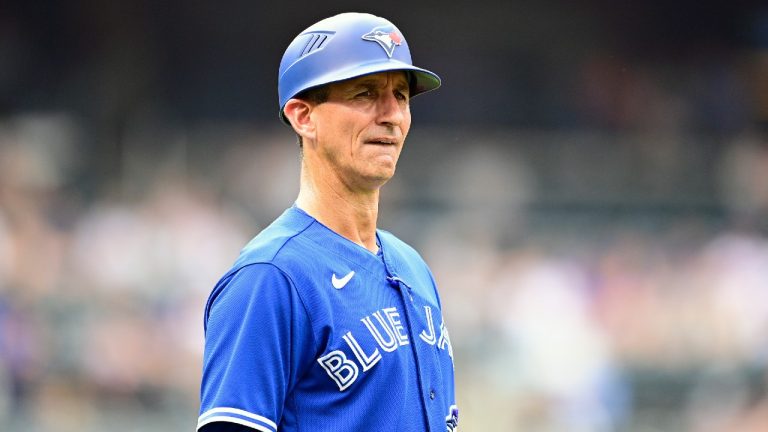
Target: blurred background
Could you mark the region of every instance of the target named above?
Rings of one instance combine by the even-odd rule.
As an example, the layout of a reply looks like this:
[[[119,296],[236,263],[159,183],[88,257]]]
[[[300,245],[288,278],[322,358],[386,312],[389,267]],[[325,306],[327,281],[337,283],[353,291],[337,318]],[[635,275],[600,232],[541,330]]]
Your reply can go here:
[[[321,18],[346,10],[369,11],[392,19],[409,39],[415,62],[442,75],[443,88],[412,101],[414,124],[395,178],[384,188],[380,225],[416,246],[432,267],[441,290],[455,355],[462,431],[589,432],[627,431],[753,432],[768,429],[768,7],[763,1],[486,1],[463,3],[393,1],[365,6],[353,1],[266,3],[254,1],[7,1],[0,5],[0,431],[191,431],[196,425],[203,339],[201,318],[208,293],[246,242],[296,199],[300,156],[292,132],[277,121],[276,73],[283,50],[299,31]]]

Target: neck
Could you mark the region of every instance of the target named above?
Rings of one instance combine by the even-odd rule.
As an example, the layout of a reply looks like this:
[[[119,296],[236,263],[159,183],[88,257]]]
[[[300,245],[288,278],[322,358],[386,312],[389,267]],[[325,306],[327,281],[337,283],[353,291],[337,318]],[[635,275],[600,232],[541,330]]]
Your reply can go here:
[[[379,188],[369,191],[352,191],[339,182],[328,181],[328,176],[321,176],[326,181],[318,181],[310,175],[306,167],[302,167],[300,192],[296,202],[297,206],[335,232],[374,253],[378,252],[378,246],[376,242],[376,230],[378,213],[379,193]]]

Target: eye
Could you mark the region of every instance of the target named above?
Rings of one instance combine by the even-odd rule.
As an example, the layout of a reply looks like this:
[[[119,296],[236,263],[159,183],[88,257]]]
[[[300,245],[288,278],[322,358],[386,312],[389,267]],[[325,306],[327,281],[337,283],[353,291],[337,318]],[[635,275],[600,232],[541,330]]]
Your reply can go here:
[[[395,93],[395,97],[399,100],[408,102],[409,96],[406,92],[399,91],[396,91]]]
[[[371,97],[373,96],[373,92],[370,90],[364,90],[357,92],[355,95],[356,98],[366,98]]]

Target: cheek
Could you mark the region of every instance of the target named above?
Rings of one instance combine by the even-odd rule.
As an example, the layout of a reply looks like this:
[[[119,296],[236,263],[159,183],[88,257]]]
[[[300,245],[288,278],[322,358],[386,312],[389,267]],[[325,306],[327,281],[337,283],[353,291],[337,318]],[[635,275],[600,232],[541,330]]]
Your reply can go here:
[[[355,116],[354,112],[346,114],[342,118],[337,124],[336,135],[338,138],[341,145],[345,146],[347,151],[352,155],[358,151],[362,145],[362,138],[369,122],[361,116]]]
[[[360,129],[352,122],[345,121],[338,124],[337,135],[336,133],[338,151],[348,158],[354,160],[356,155],[360,152],[361,148],[360,141]]]
[[[360,143],[363,128],[349,118],[350,117],[341,117],[331,125],[327,125],[323,133],[324,151],[327,158],[331,159],[333,163],[341,166],[352,165],[361,155],[362,147]]]

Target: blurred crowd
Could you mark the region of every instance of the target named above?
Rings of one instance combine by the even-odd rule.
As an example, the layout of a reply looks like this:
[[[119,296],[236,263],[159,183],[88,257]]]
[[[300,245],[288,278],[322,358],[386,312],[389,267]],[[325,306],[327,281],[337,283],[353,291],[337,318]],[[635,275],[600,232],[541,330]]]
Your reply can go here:
[[[175,427],[166,426],[164,430],[185,430],[196,416],[193,407],[199,379],[202,329],[200,318],[206,296],[221,271],[227,267],[253,228],[238,213],[216,203],[218,197],[194,180],[175,173],[173,168],[156,172],[150,189],[130,192],[118,184],[105,185],[94,198],[72,189],[80,151],[73,147],[72,124],[64,117],[32,117],[4,124],[0,136],[0,382],[0,422],[3,430],[103,430],[112,420],[109,410],[114,410],[135,426],[141,424],[142,411],[155,412],[166,422],[173,420],[167,407],[184,406],[186,419]],[[163,430],[163,424],[133,430]]]
[[[768,229],[768,138],[758,131],[729,138],[707,176],[695,176],[696,142],[678,152],[683,161],[648,157],[629,175],[613,168],[594,175],[595,166],[635,159],[637,135],[498,131],[494,133],[417,129],[409,141],[396,177],[384,190],[381,224],[416,245],[431,265],[441,289],[455,353],[463,430],[506,431],[639,431],[748,432],[768,429]],[[164,148],[123,157],[118,174],[91,188],[79,187],[84,172],[78,140],[81,125],[67,115],[27,115],[0,123],[0,424],[5,431],[125,431],[190,430],[195,422],[202,350],[202,312],[209,291],[248,239],[293,201],[297,190],[299,154],[290,131],[240,126],[191,133]],[[679,169],[713,186],[648,193],[641,173]],[[214,136],[216,157],[206,152]],[[472,135],[472,146],[449,144],[464,141]]]

